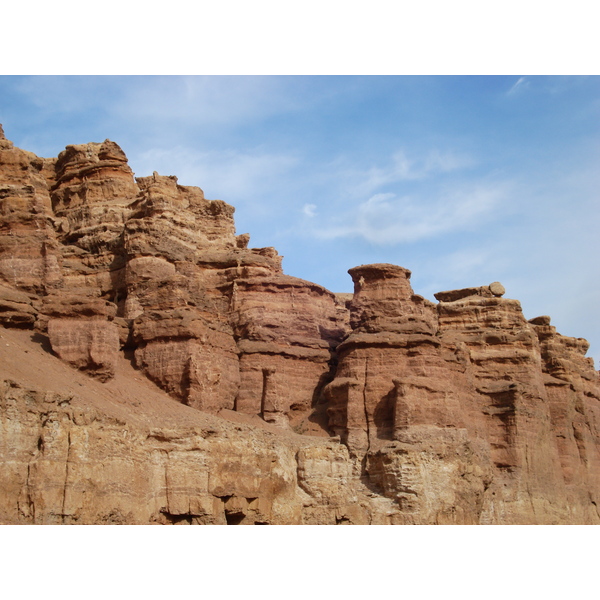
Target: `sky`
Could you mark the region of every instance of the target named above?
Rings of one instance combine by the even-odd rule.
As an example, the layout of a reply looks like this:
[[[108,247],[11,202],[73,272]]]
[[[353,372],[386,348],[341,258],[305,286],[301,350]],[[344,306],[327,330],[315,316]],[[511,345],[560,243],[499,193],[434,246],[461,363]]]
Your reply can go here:
[[[588,355],[600,360],[600,281],[598,268],[600,219],[600,76],[370,76],[0,76],[0,119],[8,139],[42,157],[56,156],[67,145],[110,139],[122,146],[137,177],[151,174],[176,175],[181,184],[200,186],[208,199],[222,199],[235,207],[237,233],[251,233],[250,247],[274,246],[282,256],[285,273],[318,283],[335,292],[352,292],[349,267],[385,261],[411,269],[413,290],[431,300],[437,291],[502,282],[507,297],[520,299],[526,319],[547,313],[561,334],[588,339],[592,345]]]

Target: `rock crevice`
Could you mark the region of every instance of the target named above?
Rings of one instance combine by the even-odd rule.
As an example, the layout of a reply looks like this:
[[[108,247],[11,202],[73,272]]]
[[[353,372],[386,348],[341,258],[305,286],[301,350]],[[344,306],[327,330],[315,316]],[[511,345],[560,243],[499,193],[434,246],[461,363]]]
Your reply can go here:
[[[41,158],[13,146],[0,128],[0,321],[5,330],[30,331],[48,339],[54,354],[102,387],[113,385],[126,355],[134,362],[136,370],[171,396],[185,414],[170,430],[150,415],[146,424],[126,417],[120,424],[82,397],[74,410],[66,397],[15,381],[5,383],[2,394],[3,522],[97,523],[599,523],[600,484],[600,383],[584,339],[560,336],[546,315],[526,321],[518,301],[507,298],[500,283],[436,293],[437,304],[413,293],[409,269],[389,264],[362,265],[349,270],[355,293],[337,295],[316,284],[284,274],[275,248],[249,248],[249,234],[235,235],[234,208],[220,200],[207,200],[200,188],[181,185],[175,176],[134,177],[122,148],[112,141],[68,146],[56,159]],[[183,425],[192,413],[214,420],[214,428],[190,429]]]

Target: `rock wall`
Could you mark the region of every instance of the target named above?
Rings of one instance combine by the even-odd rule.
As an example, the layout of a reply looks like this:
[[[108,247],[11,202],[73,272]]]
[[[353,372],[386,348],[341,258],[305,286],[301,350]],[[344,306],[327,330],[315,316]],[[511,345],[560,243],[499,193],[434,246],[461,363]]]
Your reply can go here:
[[[437,293],[435,304],[412,292],[409,269],[385,263],[351,268],[355,294],[333,294],[321,286],[282,274],[281,258],[273,248],[248,248],[249,235],[236,235],[232,207],[220,200],[206,200],[201,189],[180,185],[174,176],[134,177],[123,151],[113,141],[70,146],[55,159],[43,159],[14,147],[0,132],[0,322],[6,328],[32,332],[30,344],[48,341],[53,354],[82,373],[75,408],[62,390],[47,381],[33,385],[0,369],[2,392],[3,522],[362,523],[599,523],[600,483],[600,383],[584,340],[559,335],[546,316],[526,321],[518,301],[505,298],[501,283]],[[115,421],[106,404],[88,400],[85,389],[118,391],[119,372],[127,361],[169,395],[155,400],[166,407],[159,416],[145,412],[132,401]]]
[[[124,357],[119,357],[113,379],[103,382],[92,379],[45,351],[30,330],[0,329],[0,457],[0,523],[9,524],[283,524],[390,523],[394,503],[384,498],[373,509],[369,490],[352,475],[352,464],[346,447],[334,439],[297,434],[236,411],[222,411],[218,417],[182,404],[146,380]]]
[[[102,380],[112,379],[119,350],[134,350],[137,365],[153,381],[188,405],[213,413],[238,406],[241,412],[263,415],[267,421],[298,425],[310,417],[315,394],[329,371],[333,350],[345,333],[344,313],[334,295],[322,287],[282,274],[281,258],[273,248],[248,249],[249,234],[235,236],[234,208],[220,200],[207,200],[200,188],[179,185],[176,177],[156,174],[135,179],[122,150],[112,141],[69,146],[55,159],[42,159],[16,148],[3,135],[0,141],[0,171],[2,226],[0,241],[0,281],[5,308],[0,317],[6,326],[31,326],[49,336],[53,351],[68,363]],[[290,378],[297,395],[283,400],[277,391]]]

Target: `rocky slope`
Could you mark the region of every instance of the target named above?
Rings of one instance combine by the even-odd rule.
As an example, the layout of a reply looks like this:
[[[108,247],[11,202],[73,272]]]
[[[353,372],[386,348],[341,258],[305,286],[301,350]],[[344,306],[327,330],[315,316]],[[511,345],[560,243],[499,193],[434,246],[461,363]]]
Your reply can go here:
[[[561,336],[544,316],[526,321],[517,300],[506,299],[500,284],[437,293],[437,305],[413,293],[408,269],[388,264],[365,265],[349,270],[356,289],[353,295],[333,294],[321,286],[283,274],[279,254],[272,248],[248,248],[249,235],[235,235],[234,208],[219,200],[207,201],[199,188],[183,186],[171,175],[134,178],[123,151],[112,141],[69,146],[55,159],[43,159],[13,146],[0,129],[0,457],[0,523],[395,523],[600,523],[600,382],[584,340]]]

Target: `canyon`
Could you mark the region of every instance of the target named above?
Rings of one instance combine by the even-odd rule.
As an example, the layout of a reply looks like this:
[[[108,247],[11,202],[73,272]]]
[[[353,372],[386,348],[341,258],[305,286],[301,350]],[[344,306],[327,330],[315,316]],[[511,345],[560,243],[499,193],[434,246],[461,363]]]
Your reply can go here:
[[[518,300],[510,299],[499,282],[437,293],[435,303],[413,292],[408,268],[390,264],[370,264],[350,268],[354,294],[339,294],[285,273],[275,248],[250,248],[248,234],[236,235],[233,207],[221,200],[207,200],[200,188],[181,185],[175,176],[135,177],[121,148],[111,141],[68,146],[57,158],[43,158],[14,146],[0,130],[0,524],[600,524],[600,380],[584,339],[561,336],[546,315],[526,320]]]

